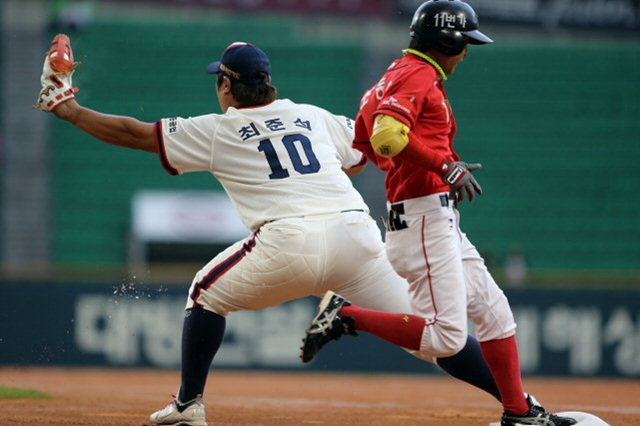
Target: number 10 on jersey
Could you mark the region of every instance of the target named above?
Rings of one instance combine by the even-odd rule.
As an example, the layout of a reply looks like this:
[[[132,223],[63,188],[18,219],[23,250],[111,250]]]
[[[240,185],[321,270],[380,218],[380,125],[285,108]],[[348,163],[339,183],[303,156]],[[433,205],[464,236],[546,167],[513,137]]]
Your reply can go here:
[[[302,134],[290,134],[283,137],[281,142],[285,147],[290,158],[294,169],[301,174],[311,174],[316,173],[320,170],[321,166],[312,148],[312,144],[308,137]],[[257,149],[265,154],[266,158],[271,169],[270,179],[282,179],[290,177],[289,171],[283,167],[271,139],[263,139],[259,144]],[[306,164],[304,163],[297,146],[300,146],[306,158]]]

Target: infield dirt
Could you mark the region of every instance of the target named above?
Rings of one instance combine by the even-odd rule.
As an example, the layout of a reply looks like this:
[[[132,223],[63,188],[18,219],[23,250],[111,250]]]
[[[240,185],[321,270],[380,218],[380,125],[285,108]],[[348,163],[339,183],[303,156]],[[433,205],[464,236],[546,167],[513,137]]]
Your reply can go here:
[[[219,371],[211,370],[205,400],[209,425],[283,426],[304,425],[346,426],[357,425],[447,426],[486,425],[499,419],[501,412],[499,404],[490,397],[470,386],[445,376],[419,375],[373,375]],[[0,368],[0,385],[38,389],[53,397],[45,400],[0,400],[0,425],[97,425],[148,425],[148,415],[169,403],[179,384],[179,372],[159,370],[129,370]],[[551,411],[581,411],[595,414],[614,426],[640,425],[640,381],[624,380],[556,379],[525,378],[525,389],[532,393]]]

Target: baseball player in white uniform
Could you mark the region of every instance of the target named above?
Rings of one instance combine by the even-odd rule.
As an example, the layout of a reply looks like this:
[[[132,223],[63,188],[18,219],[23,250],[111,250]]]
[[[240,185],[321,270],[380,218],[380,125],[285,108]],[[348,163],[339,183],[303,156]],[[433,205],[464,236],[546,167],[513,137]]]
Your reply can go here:
[[[288,99],[276,100],[277,89],[271,84],[269,59],[263,51],[249,43],[234,43],[225,50],[220,61],[211,64],[207,72],[217,74],[216,92],[223,114],[210,114],[192,118],[166,118],[155,123],[144,123],[130,117],[108,115],[80,106],[75,99],[70,75],[53,72],[46,58],[38,105],[101,140],[111,144],[158,153],[165,169],[172,175],[201,171],[210,172],[223,186],[252,234],[220,253],[197,273],[190,287],[183,328],[181,385],[178,395],[167,407],[151,415],[151,425],[207,425],[202,397],[211,363],[223,339],[226,315],[234,311],[263,309],[292,300],[333,290],[366,308],[392,312],[410,312],[406,282],[395,273],[386,257],[379,229],[368,214],[368,208],[346,174],[361,171],[366,163],[365,156],[350,147],[355,132],[352,120],[311,105],[296,104]],[[485,390],[499,399],[499,393],[474,339],[470,337],[466,356],[440,365],[450,374]]]

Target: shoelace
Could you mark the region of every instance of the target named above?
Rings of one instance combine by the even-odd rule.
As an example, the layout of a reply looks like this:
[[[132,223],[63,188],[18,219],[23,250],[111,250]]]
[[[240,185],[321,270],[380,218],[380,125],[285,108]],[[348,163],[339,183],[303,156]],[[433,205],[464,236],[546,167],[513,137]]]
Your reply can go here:
[[[338,319],[338,310],[333,308],[332,312],[323,312],[322,317],[318,318],[316,324],[314,324],[314,328],[313,332],[320,332],[325,335],[333,326],[334,319]]]

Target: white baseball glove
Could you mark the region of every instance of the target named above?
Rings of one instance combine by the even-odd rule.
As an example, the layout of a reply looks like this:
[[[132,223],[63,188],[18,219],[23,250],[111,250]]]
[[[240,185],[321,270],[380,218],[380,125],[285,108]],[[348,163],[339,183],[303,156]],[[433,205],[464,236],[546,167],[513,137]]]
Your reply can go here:
[[[51,111],[61,104],[69,100],[74,98],[79,89],[72,86],[72,78],[75,68],[80,64],[73,62],[73,56],[71,50],[70,43],[68,43],[68,51],[66,68],[57,68],[61,71],[54,70],[51,63],[51,59],[56,57],[56,51],[52,49],[47,54],[45,58],[41,80],[41,84],[42,88],[39,94],[37,102],[33,107],[46,111]],[[53,43],[55,46],[60,36],[56,36]]]

